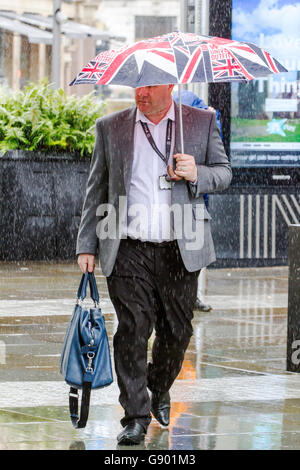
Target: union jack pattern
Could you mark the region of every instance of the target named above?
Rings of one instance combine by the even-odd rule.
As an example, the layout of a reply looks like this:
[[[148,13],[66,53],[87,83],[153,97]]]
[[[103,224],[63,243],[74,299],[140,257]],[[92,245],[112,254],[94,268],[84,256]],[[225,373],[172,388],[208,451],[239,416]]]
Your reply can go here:
[[[70,85],[83,83],[96,84],[115,84],[134,87],[172,83],[179,84],[198,82],[248,81],[274,73],[286,72],[286,70],[278,61],[270,56],[267,52],[255,45],[222,38],[196,35],[192,33],[173,32],[169,34],[156,37],[114,50],[106,51],[99,54],[82,69]]]
[[[243,70],[240,64],[232,56],[227,58],[219,59],[212,60],[212,66],[214,77],[214,81],[223,81],[228,78],[233,81],[235,80],[239,80],[243,79]]]

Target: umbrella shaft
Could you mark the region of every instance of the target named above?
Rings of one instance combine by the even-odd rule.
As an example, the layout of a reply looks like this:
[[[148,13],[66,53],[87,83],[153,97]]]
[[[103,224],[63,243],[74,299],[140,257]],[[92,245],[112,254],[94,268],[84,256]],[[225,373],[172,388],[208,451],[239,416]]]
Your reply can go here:
[[[181,84],[179,84],[178,87],[179,105],[179,112],[180,130],[181,150],[181,153],[184,153],[184,148],[183,133],[183,129],[182,112],[181,94]]]

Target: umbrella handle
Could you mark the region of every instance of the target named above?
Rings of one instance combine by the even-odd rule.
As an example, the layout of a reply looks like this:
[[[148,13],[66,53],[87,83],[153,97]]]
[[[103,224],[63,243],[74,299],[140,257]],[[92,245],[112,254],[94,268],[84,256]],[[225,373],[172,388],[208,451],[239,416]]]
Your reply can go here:
[[[181,84],[178,84],[178,88],[179,104],[179,113],[180,131],[181,151],[182,154],[184,154],[184,147],[183,132],[183,128],[182,111],[181,94]]]

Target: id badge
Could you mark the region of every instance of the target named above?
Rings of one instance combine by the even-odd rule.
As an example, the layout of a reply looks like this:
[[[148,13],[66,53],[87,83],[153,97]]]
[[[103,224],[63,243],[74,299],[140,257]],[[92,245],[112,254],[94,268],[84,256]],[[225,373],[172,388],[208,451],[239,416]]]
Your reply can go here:
[[[163,175],[159,177],[159,185],[160,189],[165,190],[170,190],[172,186],[172,182],[171,181],[167,181],[166,176],[169,176],[167,175]]]

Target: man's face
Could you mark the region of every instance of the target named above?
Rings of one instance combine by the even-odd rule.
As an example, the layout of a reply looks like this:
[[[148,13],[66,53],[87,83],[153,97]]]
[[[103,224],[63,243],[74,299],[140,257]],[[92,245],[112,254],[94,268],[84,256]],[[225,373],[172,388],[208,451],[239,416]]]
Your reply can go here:
[[[136,104],[139,109],[144,115],[149,116],[155,115],[167,110],[170,106],[172,99],[171,95],[174,85],[159,85],[155,86],[148,86],[135,89],[135,98]]]

